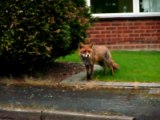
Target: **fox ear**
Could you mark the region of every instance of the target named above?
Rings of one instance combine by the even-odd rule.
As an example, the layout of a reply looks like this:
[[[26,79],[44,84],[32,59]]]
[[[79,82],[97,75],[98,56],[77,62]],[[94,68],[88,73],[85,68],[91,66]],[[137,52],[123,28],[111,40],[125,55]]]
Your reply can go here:
[[[82,48],[84,45],[81,41],[79,44],[79,48]]]
[[[93,47],[93,43],[89,44],[89,47],[92,48]]]

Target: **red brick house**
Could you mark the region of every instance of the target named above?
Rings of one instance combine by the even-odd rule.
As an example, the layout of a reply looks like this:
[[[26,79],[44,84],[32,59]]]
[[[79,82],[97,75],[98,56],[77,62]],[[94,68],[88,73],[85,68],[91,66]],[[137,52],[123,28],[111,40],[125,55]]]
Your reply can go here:
[[[154,50],[160,50],[160,0],[86,0],[89,7],[91,7],[92,15],[93,17],[97,17],[98,21],[88,30],[88,38],[93,42],[97,44],[105,44],[111,49],[133,49]]]

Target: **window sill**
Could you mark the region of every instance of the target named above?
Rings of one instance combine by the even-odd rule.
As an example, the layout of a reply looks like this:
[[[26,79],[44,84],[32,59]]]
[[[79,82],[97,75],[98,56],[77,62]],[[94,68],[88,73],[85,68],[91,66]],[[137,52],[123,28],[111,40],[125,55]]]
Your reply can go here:
[[[105,14],[107,13],[96,14],[92,14],[92,17],[97,18],[130,18],[145,17],[160,17],[160,13],[159,12],[155,13],[156,12],[152,13],[109,13]]]

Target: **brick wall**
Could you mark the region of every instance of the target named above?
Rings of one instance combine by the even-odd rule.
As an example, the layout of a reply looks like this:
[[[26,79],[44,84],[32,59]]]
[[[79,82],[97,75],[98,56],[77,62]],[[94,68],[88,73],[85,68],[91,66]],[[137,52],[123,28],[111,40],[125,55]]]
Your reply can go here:
[[[88,31],[88,37],[93,43],[98,44],[105,44],[111,49],[139,49],[156,50],[160,50],[160,17],[158,18],[138,18],[130,19],[132,18],[126,19],[106,19],[100,20],[93,25]]]

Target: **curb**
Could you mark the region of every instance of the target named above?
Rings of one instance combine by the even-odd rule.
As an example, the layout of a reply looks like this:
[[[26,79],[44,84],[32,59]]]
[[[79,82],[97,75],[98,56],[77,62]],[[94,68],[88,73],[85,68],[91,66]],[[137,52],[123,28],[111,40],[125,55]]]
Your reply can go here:
[[[12,110],[0,110],[0,119],[15,119],[17,120],[22,119],[26,120],[30,119],[39,120],[54,120],[52,119],[57,120],[133,120],[136,118],[125,116],[112,116],[102,115],[94,114],[80,113],[74,112],[58,111],[46,111],[30,110],[19,110],[21,109],[17,110],[16,109]]]

